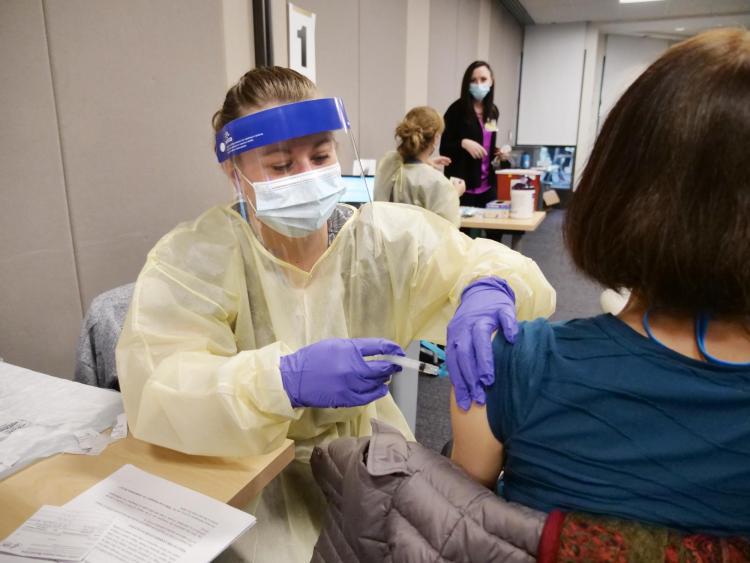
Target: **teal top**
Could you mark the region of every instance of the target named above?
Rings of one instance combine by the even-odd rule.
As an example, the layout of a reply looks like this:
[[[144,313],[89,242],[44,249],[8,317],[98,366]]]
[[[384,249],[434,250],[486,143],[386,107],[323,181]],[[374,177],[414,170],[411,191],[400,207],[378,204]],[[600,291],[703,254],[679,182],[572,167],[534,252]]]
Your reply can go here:
[[[601,316],[555,324],[540,320],[521,324],[516,345],[508,345],[501,336],[493,341],[497,382],[487,390],[487,417],[493,433],[505,445],[506,457],[503,490],[508,499],[546,512],[554,508],[606,514],[698,532],[750,535],[750,366],[720,365],[690,359],[644,337],[610,314]]]

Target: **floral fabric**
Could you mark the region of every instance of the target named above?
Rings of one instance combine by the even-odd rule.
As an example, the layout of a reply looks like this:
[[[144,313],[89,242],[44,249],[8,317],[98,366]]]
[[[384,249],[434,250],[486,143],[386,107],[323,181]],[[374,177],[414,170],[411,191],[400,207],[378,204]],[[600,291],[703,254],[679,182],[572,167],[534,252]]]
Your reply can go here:
[[[673,529],[602,516],[579,513],[563,513],[555,510],[549,517],[542,536],[538,552],[538,561],[545,563],[567,563],[587,561],[618,563],[653,562],[676,563],[737,563],[750,561],[750,538],[709,536],[702,534],[686,534]]]

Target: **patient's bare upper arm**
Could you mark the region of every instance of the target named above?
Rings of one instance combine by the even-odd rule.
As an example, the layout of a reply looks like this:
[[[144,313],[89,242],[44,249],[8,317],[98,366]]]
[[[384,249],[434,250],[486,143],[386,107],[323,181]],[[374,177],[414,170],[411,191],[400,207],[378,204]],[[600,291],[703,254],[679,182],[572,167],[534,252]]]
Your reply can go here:
[[[468,411],[463,411],[457,406],[452,388],[451,391],[451,417],[453,436],[453,446],[451,459],[458,464],[473,478],[486,486],[494,489],[498,478],[503,466],[503,445],[495,437],[490,428],[486,412],[486,407],[473,403]]]

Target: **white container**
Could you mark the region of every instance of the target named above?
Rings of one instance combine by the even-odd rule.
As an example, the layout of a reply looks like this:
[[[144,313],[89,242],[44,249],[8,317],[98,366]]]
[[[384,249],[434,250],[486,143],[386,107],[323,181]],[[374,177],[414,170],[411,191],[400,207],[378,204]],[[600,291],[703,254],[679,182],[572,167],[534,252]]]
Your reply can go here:
[[[523,189],[511,188],[510,219],[528,219],[533,217],[534,209],[534,189]]]

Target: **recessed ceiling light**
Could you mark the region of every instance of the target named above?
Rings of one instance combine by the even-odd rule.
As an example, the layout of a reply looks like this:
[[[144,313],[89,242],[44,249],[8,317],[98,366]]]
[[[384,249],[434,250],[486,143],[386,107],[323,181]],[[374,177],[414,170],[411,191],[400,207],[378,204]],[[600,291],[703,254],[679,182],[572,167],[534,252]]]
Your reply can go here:
[[[680,32],[685,31],[685,27],[679,27],[675,28],[675,31]]]
[[[618,0],[621,4],[638,3],[652,2],[659,1],[664,1],[662,0]]]

